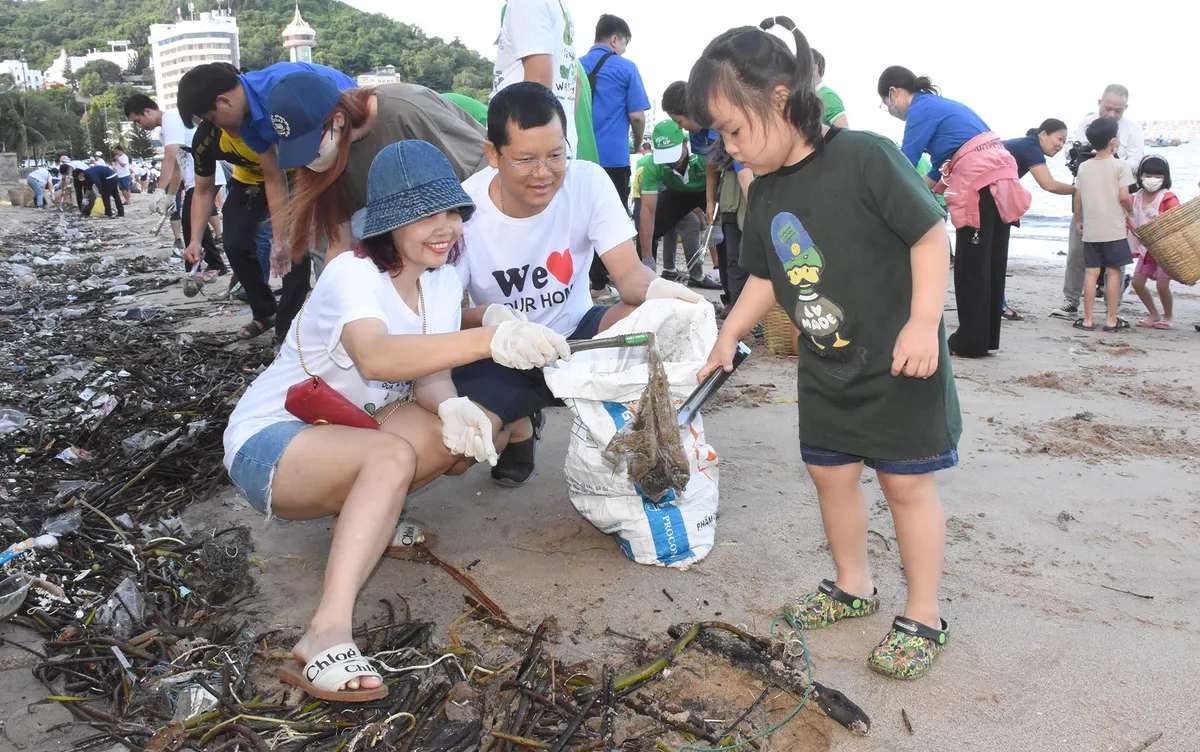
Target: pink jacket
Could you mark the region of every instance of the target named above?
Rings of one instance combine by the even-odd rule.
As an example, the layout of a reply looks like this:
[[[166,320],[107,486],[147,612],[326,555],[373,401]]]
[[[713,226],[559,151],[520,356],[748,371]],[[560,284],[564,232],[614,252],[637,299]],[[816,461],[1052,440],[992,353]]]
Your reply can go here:
[[[978,135],[964,144],[942,170],[943,176],[935,190],[944,194],[953,225],[957,228],[980,227],[979,191],[985,187],[990,187],[1002,221],[1008,224],[1016,223],[1030,208],[1032,199],[1030,194],[1019,182],[1017,164],[1011,154],[1005,149],[999,136],[992,131]]]

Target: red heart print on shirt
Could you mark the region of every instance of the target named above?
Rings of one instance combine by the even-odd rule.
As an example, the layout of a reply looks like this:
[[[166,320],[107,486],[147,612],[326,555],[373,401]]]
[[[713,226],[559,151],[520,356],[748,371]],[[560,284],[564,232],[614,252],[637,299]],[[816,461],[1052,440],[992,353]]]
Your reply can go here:
[[[559,281],[563,284],[568,284],[573,276],[573,260],[570,254],[570,249],[564,249],[563,251],[551,253],[548,257],[546,263],[547,270]]]

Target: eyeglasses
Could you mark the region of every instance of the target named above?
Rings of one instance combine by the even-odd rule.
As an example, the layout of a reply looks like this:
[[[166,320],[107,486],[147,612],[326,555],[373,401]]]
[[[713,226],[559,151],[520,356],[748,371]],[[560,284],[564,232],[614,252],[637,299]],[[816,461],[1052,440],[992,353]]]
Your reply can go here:
[[[514,171],[521,176],[530,176],[536,173],[539,166],[544,166],[551,172],[562,172],[566,170],[573,158],[570,154],[555,155],[545,160],[535,159],[526,159],[514,161],[505,159]]]

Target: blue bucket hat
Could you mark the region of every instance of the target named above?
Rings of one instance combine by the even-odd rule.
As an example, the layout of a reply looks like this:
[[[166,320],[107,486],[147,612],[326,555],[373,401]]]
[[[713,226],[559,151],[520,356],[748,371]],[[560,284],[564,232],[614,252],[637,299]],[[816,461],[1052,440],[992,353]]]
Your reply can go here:
[[[299,71],[281,77],[267,97],[267,107],[273,127],[280,138],[278,146],[278,165],[282,170],[304,166],[316,158],[324,132],[324,122],[338,102],[340,91],[333,79],[311,71]]]
[[[377,236],[444,211],[459,209],[464,223],[475,211],[475,204],[462,188],[446,156],[430,143],[419,140],[407,140],[388,145],[374,157],[367,180],[367,206],[353,215],[352,234],[359,239]]]

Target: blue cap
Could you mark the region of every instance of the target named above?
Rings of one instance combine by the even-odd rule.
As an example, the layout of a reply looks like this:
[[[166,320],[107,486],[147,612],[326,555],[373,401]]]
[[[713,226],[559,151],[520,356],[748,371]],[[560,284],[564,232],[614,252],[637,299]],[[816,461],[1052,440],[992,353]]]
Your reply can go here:
[[[306,165],[316,158],[324,131],[324,123],[338,101],[341,92],[336,83],[326,76],[310,71],[298,71],[282,77],[271,90],[267,99],[267,107],[273,127],[280,138],[278,146],[278,164],[281,169],[290,169]]]
[[[352,234],[360,239],[381,235],[421,219],[452,209],[459,209],[464,223],[473,215],[475,204],[462,188],[446,156],[430,143],[418,140],[407,140],[388,145],[375,156],[368,175],[366,207],[355,213],[352,219]]]

